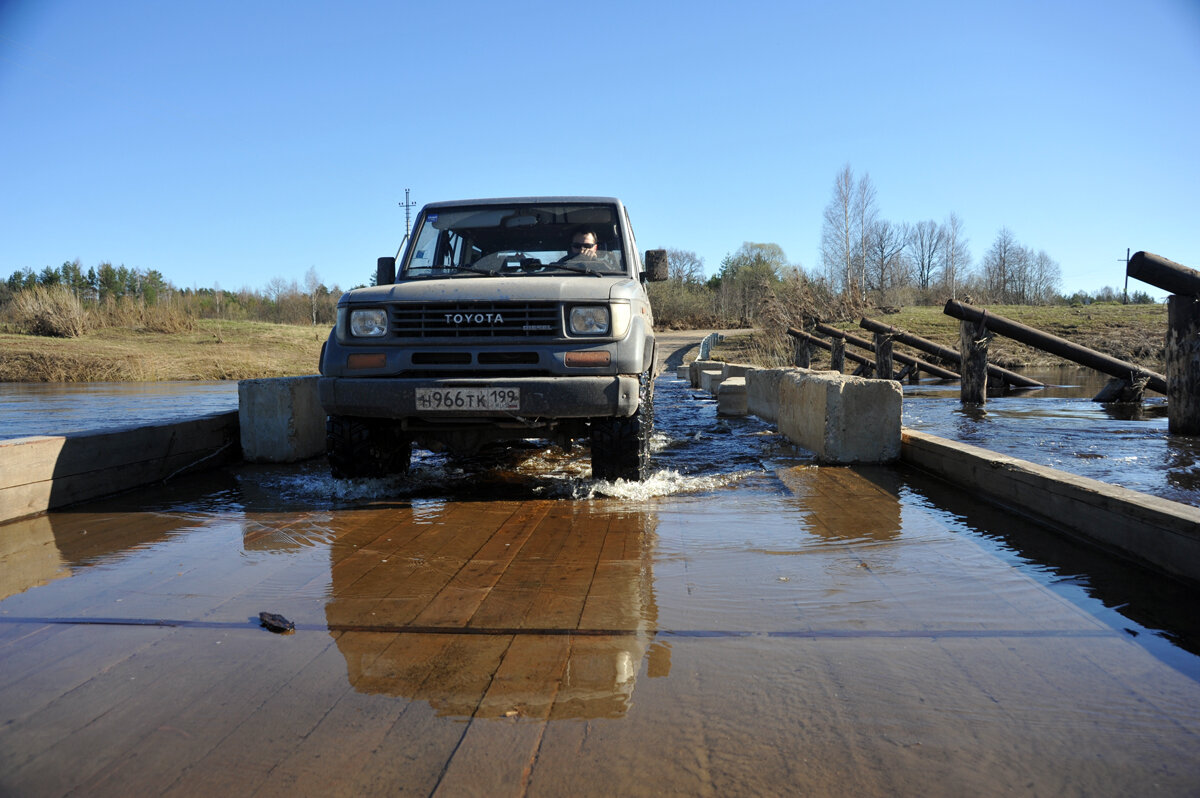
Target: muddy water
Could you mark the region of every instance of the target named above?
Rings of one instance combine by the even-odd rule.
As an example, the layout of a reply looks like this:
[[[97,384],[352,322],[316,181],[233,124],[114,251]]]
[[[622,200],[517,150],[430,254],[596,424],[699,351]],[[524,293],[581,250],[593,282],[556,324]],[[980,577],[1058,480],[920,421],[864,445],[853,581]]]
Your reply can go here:
[[[292,469],[242,466],[0,529],[0,794],[127,794],[847,795],[1191,795],[1200,780],[1200,676],[1193,592],[1095,558],[938,485],[893,469],[818,468],[755,419],[718,419],[712,401],[672,379],[659,382],[653,480],[639,486],[590,481],[585,455],[532,448],[467,462],[421,455],[410,479],[334,482],[319,462]],[[291,634],[272,634],[257,622],[265,610],[295,622]]]

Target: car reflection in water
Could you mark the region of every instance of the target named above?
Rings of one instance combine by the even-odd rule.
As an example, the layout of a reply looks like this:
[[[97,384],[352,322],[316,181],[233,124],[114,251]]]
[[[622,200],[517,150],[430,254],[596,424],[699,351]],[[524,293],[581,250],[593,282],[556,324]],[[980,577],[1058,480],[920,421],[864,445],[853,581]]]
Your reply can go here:
[[[651,562],[656,521],[651,514],[613,512],[590,503],[537,501],[440,503],[394,509],[340,538],[331,548],[332,595],[326,607],[327,624],[346,662],[349,681],[360,693],[389,695],[427,702],[439,715],[484,718],[618,718],[627,713],[643,658],[652,677],[669,672],[669,647],[654,643],[656,618]]]

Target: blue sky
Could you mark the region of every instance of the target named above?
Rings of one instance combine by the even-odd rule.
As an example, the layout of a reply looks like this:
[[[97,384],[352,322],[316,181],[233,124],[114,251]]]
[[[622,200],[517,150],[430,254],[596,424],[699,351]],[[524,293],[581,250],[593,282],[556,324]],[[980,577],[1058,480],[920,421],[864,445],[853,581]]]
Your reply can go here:
[[[158,270],[178,287],[264,288],[273,277],[301,282],[310,267],[328,284],[346,288],[369,280],[377,255],[393,254],[403,235],[405,187],[416,203],[459,198],[548,194],[616,195],[630,208],[640,246],[695,250],[711,272],[745,241],[779,243],[793,263],[817,271],[822,218],[837,172],[846,164],[873,180],[881,216],[900,223],[960,216],[977,262],[1005,225],[1026,247],[1045,250],[1061,265],[1066,292],[1123,285],[1125,248],[1144,249],[1200,269],[1200,0],[986,2],[574,3],[226,2],[0,0],[0,277],[74,259]]]

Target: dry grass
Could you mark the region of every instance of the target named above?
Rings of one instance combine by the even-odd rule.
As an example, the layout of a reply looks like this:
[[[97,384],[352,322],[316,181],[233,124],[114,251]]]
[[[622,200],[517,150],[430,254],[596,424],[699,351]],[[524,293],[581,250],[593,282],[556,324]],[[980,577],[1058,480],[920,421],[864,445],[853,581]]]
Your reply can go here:
[[[0,359],[0,381],[45,382],[197,380],[228,380],[316,374],[321,345],[328,335],[328,328],[261,323],[200,320],[188,332],[160,333],[124,328],[102,328],[73,339],[57,339],[17,334],[0,334],[0,344],[6,355]]]
[[[988,306],[988,311],[1101,352],[1158,371],[1162,371],[1167,320],[1166,304],[1140,305],[1095,305],[1080,307],[1052,306]],[[942,306],[906,307],[895,314],[867,314],[873,319],[957,350],[959,321],[943,313]],[[777,347],[772,337],[761,333],[725,342],[714,353],[722,359],[774,366],[791,364],[791,350]],[[989,361],[1008,368],[1061,363],[1057,357],[997,335],[989,346]],[[832,324],[869,340],[873,336],[854,321]],[[828,365],[828,352],[817,350],[815,367]],[[898,351],[912,351],[898,343]],[[930,359],[918,352],[911,352],[924,359]]]
[[[64,286],[39,286],[22,291],[15,296],[8,310],[16,327],[32,335],[71,338],[82,336],[90,325],[88,315],[81,302],[70,289]]]

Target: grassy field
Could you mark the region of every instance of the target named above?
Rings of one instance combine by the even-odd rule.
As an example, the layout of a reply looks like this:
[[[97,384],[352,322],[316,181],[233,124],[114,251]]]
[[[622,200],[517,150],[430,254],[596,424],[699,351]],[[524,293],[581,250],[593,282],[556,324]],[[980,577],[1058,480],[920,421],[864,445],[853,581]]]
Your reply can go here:
[[[227,380],[316,374],[321,345],[328,336],[329,328],[265,323],[200,320],[192,331],[177,333],[154,333],[123,328],[104,328],[76,338],[56,338],[6,333],[0,334],[0,381],[45,382],[148,381],[177,380]]]
[[[103,328],[76,338],[56,338],[0,332],[0,381],[46,382],[198,380],[226,380],[316,374],[320,348],[328,333],[328,328],[264,323],[200,320],[190,332],[154,333],[123,328]],[[1166,305],[1094,305],[1086,307],[990,307],[990,311],[1100,351],[1160,371],[1166,324]],[[959,323],[936,307],[909,307],[898,312],[873,318],[956,349]],[[992,362],[1009,367],[1057,363],[1055,358],[998,336],[988,350]],[[757,332],[748,336],[732,337],[715,352],[722,360],[763,362],[765,333]],[[870,338],[854,321],[836,325]]]
[[[988,306],[988,311],[1089,348],[1158,371],[1163,369],[1163,353],[1167,324],[1167,308],[1165,304],[1095,305],[1081,307],[1049,306]],[[943,313],[941,306],[907,307],[896,313],[871,315],[872,319],[920,336],[953,349],[958,350],[959,320]],[[768,365],[781,365],[770,360],[778,357],[779,346],[761,332],[748,337],[731,339],[716,349],[715,355],[727,361],[743,360]],[[997,335],[989,346],[989,362],[1009,368],[1062,363],[1057,357]],[[870,340],[873,336],[855,320],[833,325]],[[817,363],[828,363],[828,352],[817,352]],[[898,344],[898,350],[926,357]]]

